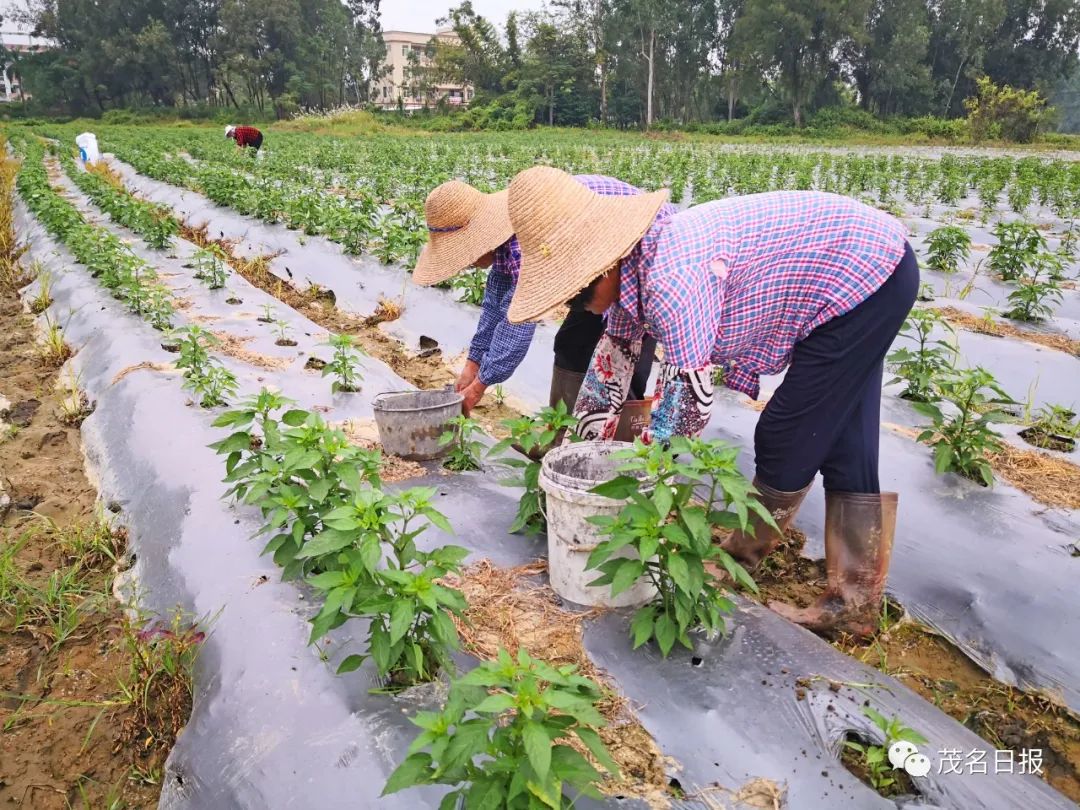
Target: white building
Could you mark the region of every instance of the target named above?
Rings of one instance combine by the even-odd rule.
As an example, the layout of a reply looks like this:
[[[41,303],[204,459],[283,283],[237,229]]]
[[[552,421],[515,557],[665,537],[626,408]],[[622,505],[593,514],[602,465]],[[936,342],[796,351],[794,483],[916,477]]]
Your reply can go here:
[[[432,39],[453,43],[459,40],[451,30],[443,30],[435,34],[392,30],[382,32],[387,51],[385,66],[389,68],[386,74],[377,84],[375,102],[386,110],[401,109],[412,111],[435,106],[442,98],[451,105],[466,105],[471,101],[473,92],[471,86],[445,83],[429,83],[423,77],[423,71],[432,67]]]

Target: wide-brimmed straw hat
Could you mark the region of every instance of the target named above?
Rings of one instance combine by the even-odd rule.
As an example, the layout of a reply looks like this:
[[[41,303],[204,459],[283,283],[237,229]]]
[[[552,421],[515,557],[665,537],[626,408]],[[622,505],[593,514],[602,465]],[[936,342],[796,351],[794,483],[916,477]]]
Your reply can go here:
[[[509,215],[506,190],[488,195],[465,183],[457,180],[444,183],[433,190],[425,200],[425,217],[430,238],[422,251],[413,272],[413,280],[420,285],[431,285],[443,282],[475,264],[477,260],[509,240],[514,234]]]
[[[225,128],[225,137],[229,137],[236,129],[235,125],[227,125]]]
[[[541,319],[572,299],[575,295],[629,254],[649,229],[661,207],[668,199],[667,190],[631,196],[604,196],[591,191],[565,172],[549,167],[535,167],[517,174],[508,188],[510,218],[521,247],[522,257],[518,283],[508,313],[508,321],[518,323]]]

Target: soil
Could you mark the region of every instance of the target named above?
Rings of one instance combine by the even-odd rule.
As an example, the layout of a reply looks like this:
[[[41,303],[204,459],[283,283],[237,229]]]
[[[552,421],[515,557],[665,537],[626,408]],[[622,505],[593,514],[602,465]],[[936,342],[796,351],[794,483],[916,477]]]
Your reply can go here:
[[[465,650],[481,659],[494,660],[500,648],[513,649],[524,647],[530,655],[557,666],[574,663],[580,673],[599,683],[606,696],[597,707],[608,723],[600,735],[620,770],[620,779],[608,778],[599,787],[607,795],[639,797],[655,808],[670,807],[671,800],[669,771],[673,766],[663,755],[652,738],[636,718],[634,708],[589,658],[582,641],[582,625],[599,610],[576,612],[568,610],[552,590],[539,579],[546,571],[545,560],[511,569],[499,569],[486,559],[465,568],[461,577],[448,578],[447,583],[463,591],[469,606],[462,620],[455,619]],[[584,747],[576,746],[584,754],[589,756]]]
[[[1045,449],[1068,453],[1076,449],[1076,440],[1071,438],[1052,434],[1037,428],[1029,428],[1020,432],[1019,436],[1030,444],[1041,449]]]
[[[354,335],[368,354],[390,366],[396,373],[420,390],[439,389],[456,381],[457,375],[444,361],[440,351],[423,356],[409,351],[401,342],[381,331],[370,319],[338,309],[326,291],[314,287],[302,292],[289,282],[269,273],[267,256],[248,259],[234,255],[234,245],[226,240],[209,240],[205,227],[195,228],[181,224],[182,237],[202,248],[214,243],[224,251],[231,267],[249,282],[329,331]],[[489,397],[475,408],[472,415],[492,435],[499,437],[507,434],[501,421],[521,416],[519,412]]]
[[[882,630],[863,643],[842,637],[833,643],[839,650],[892,676],[985,739],[993,749],[1042,749],[1045,781],[1072,800],[1080,803],[1080,720],[1047,698],[1022,692],[995,680],[976,666],[953,643],[906,617],[901,607],[888,600]],[[753,576],[759,587],[761,602],[778,601],[808,606],[825,588],[824,561],[806,559],[801,553],[806,537],[798,530],[789,530],[779,548],[766,558]]]
[[[132,708],[118,703],[118,682],[129,674],[131,660],[119,635],[125,620],[119,605],[110,598],[113,562],[105,555],[74,557],[64,541],[96,524],[95,491],[84,472],[79,429],[62,422],[56,373],[42,367],[34,346],[33,321],[12,292],[0,292],[0,396],[20,404],[39,401],[39,407],[23,406],[19,413],[20,428],[0,435],[0,482],[10,495],[12,505],[0,515],[0,550],[14,550],[13,567],[33,588],[44,588],[53,576],[65,575],[77,567],[78,590],[70,594],[81,618],[77,629],[58,645],[48,623],[25,617],[19,630],[12,616],[13,601],[0,601],[0,795],[0,805],[45,810],[85,807],[156,808],[159,790],[155,782],[173,739],[138,739]],[[122,555],[124,535],[106,531],[114,555]],[[31,603],[43,609],[44,603],[31,597]]]
[[[374,420],[368,419],[347,420],[339,425],[351,443],[368,450],[380,450],[383,460],[380,470],[380,478],[385,483],[399,482],[427,475],[427,469],[420,463],[407,460],[386,452],[381,446],[378,440],[378,430]]]
[[[1050,334],[1021,329],[995,320],[989,321],[952,307],[937,308],[950,324],[965,330],[998,337],[1012,337],[1070,354],[1074,356],[1080,356],[1080,341],[1074,340],[1063,334]]]

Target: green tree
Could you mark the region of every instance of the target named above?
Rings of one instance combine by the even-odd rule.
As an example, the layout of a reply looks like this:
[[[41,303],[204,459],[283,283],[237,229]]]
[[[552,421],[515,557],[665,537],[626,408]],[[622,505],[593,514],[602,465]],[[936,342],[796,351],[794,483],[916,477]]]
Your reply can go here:
[[[927,57],[930,37],[929,16],[925,0],[872,0],[865,25],[866,37],[852,41],[850,56],[851,75],[858,92],[860,107],[880,115],[927,113],[932,91],[932,85]]]

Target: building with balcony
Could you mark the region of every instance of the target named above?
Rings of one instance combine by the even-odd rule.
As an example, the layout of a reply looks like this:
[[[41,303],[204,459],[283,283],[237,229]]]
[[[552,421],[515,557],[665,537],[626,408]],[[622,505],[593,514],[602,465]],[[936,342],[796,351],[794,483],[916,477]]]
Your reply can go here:
[[[453,30],[443,30],[433,34],[392,30],[383,32],[383,39],[387,50],[385,75],[376,83],[375,101],[381,107],[388,110],[399,109],[409,112],[436,106],[442,100],[452,106],[465,106],[472,100],[473,88],[467,85],[441,83],[433,80],[428,74],[432,67],[433,40],[455,43],[459,40]]]

